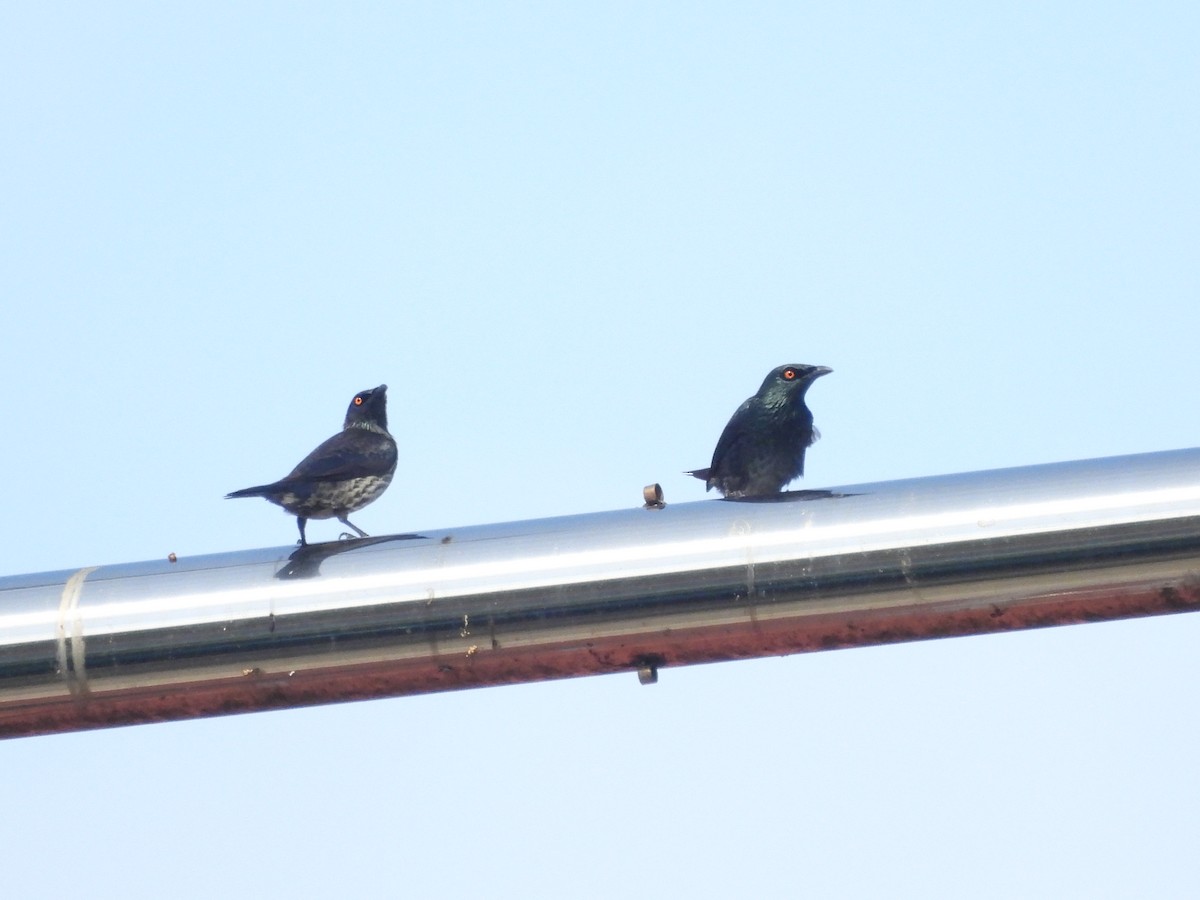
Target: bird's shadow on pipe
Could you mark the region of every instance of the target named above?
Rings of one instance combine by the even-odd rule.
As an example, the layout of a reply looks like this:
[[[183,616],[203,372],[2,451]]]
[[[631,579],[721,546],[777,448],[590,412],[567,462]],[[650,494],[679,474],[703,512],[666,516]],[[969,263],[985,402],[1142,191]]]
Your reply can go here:
[[[745,497],[732,497],[719,498],[722,502],[745,503],[777,503],[834,499],[858,496],[854,493],[843,493],[826,490],[793,490],[765,496]]]
[[[312,578],[320,575],[320,566],[326,559],[349,551],[387,542],[406,540],[426,540],[426,536],[411,533],[370,537],[356,538],[301,545],[290,554],[287,564],[274,575],[278,579]]]

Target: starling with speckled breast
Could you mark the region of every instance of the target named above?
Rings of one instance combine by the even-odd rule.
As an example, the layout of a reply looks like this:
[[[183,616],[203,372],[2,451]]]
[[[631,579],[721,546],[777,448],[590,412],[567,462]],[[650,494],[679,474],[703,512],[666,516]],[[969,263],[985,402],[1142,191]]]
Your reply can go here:
[[[727,498],[762,497],[778,493],[788,483],[803,474],[805,451],[820,435],[813,425],[813,415],[804,402],[806,391],[816,379],[833,371],[828,367],[793,364],[778,367],[770,372],[755,395],[746,400],[735,412],[719,438],[710,467],[685,473],[706,481],[706,490],[716,488]]]
[[[381,496],[392,480],[397,464],[397,444],[387,429],[386,404],[386,384],[354,395],[347,411],[342,431],[322,443],[297,465],[290,474],[274,483],[247,488],[230,493],[226,498],[261,497],[284,508],[290,514],[297,516],[301,545],[307,544],[305,530],[308,519],[335,518],[364,538],[368,535],[347,519],[350,513],[361,509]]]

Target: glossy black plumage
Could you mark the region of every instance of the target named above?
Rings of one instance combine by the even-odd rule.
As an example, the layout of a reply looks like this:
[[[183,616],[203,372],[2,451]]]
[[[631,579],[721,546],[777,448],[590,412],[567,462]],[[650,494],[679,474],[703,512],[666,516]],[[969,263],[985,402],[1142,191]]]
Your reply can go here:
[[[379,497],[390,483],[397,465],[397,445],[387,429],[386,404],[386,384],[356,394],[349,406],[342,431],[322,443],[294,468],[288,476],[273,483],[239,490],[228,494],[227,498],[262,497],[297,516],[301,544],[306,544],[305,526],[308,519],[335,518],[365,538],[367,534],[348,520],[348,514],[364,507]]]
[[[804,401],[807,388],[818,378],[833,371],[827,367],[793,364],[778,367],[768,374],[757,393],[745,401],[735,412],[719,438],[709,467],[686,473],[706,482],[706,489],[717,488],[725,497],[733,498],[766,496],[777,493],[789,482],[803,474],[805,451],[820,435],[813,425],[813,416]]]

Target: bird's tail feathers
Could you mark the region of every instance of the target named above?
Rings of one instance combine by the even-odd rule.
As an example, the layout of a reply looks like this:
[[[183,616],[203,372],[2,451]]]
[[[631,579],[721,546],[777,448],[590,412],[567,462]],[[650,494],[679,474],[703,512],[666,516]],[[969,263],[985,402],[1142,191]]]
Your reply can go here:
[[[274,489],[274,485],[262,485],[238,490],[225,495],[225,499],[230,499],[250,497],[261,497],[268,493],[272,493]]]

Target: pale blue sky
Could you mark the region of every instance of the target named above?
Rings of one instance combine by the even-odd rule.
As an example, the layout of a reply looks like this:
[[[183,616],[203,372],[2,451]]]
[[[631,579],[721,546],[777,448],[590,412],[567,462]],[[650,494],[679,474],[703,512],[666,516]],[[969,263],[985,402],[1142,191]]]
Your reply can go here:
[[[1193,4],[588,4],[21,4],[0,8],[0,285],[4,299],[0,467],[8,473],[0,575],[279,545],[295,540],[294,521],[266,503],[222,500],[226,491],[278,477],[337,427],[353,392],[386,381],[402,463],[389,493],[354,519],[367,532],[411,531],[634,506],[651,480],[674,502],[702,500],[704,486],[679,472],[706,464],[726,418],[778,363],[832,365],[808,397],[824,437],[808,454],[808,488],[1200,445],[1192,392],[1200,379],[1200,13]],[[81,883],[91,896],[667,897],[1184,897],[1200,893],[1193,838],[1200,824],[1195,687],[1200,616],[1184,616],[669,670],[652,689],[618,676],[0,742],[0,870],[11,897],[49,896]],[[329,540],[338,528],[314,521],[309,536]]]

